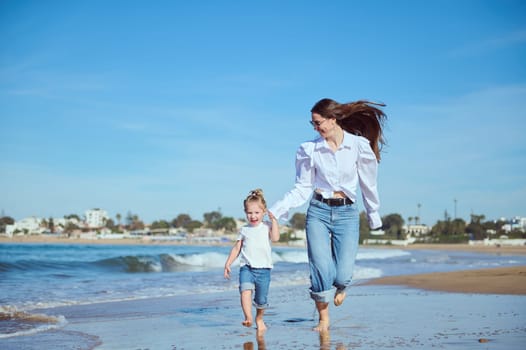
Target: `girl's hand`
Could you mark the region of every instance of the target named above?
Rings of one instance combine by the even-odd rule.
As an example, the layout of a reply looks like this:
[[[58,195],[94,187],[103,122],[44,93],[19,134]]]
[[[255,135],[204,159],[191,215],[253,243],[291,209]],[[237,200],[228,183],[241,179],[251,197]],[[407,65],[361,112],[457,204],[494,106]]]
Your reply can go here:
[[[230,275],[231,271],[230,266],[225,266],[224,273],[224,278],[226,279],[230,279]]]
[[[267,214],[272,221],[276,220],[275,216],[269,211],[268,210]]]

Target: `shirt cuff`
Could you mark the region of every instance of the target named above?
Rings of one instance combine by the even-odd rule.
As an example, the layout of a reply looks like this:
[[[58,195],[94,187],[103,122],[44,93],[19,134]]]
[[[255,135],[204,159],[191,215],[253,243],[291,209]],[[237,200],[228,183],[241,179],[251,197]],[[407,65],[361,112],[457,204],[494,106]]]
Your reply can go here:
[[[282,206],[279,205],[279,203],[274,205],[268,210],[276,217],[279,223],[280,220],[287,221],[288,219],[288,210]]]
[[[370,212],[372,213],[368,213],[368,220],[370,228],[374,230],[374,229],[378,229],[382,227],[382,221],[380,216],[378,212]]]

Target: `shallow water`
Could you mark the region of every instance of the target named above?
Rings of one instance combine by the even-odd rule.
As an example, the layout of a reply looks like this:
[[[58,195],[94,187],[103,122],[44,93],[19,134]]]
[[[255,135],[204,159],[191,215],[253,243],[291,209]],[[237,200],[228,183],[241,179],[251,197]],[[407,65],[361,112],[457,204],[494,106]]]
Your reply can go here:
[[[231,247],[203,246],[88,245],[0,244],[0,339],[22,336],[63,328],[71,319],[71,315],[37,313],[37,309],[46,309],[72,305],[89,305],[129,300],[149,300],[160,297],[177,296],[194,296],[200,294],[220,293],[237,290],[237,268],[230,281],[223,278],[223,267]],[[526,264],[526,256],[504,256],[453,251],[405,251],[398,249],[381,249],[367,248],[359,250],[355,271],[355,281],[390,275],[518,265]],[[274,269],[272,275],[272,288],[296,285],[308,286],[307,254],[304,248],[273,247]]]

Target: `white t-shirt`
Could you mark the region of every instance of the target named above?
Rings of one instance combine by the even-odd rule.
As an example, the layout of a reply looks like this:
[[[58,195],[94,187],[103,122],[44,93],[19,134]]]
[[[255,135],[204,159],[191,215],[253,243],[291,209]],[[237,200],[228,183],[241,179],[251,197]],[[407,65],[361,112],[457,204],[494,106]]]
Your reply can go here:
[[[256,226],[245,225],[241,228],[239,233],[238,240],[242,240],[243,242],[240,254],[240,266],[248,265],[254,268],[272,268],[273,266],[269,233],[271,228],[271,224],[267,222],[263,222]]]

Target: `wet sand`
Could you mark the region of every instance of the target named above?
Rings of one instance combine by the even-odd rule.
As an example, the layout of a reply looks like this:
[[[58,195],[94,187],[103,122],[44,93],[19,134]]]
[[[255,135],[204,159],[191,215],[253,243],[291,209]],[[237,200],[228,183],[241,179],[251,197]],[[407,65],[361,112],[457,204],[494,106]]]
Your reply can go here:
[[[518,266],[516,267],[502,267],[498,268],[474,270],[447,272],[440,272],[424,274],[393,276],[383,277],[366,282],[367,285],[403,285],[415,288],[438,291],[463,293],[498,294],[521,295],[526,295],[526,266]]]
[[[5,350],[24,349],[28,350],[45,348],[110,350],[133,349],[305,349],[424,349],[522,349],[526,339],[526,300],[525,296],[507,295],[452,293],[435,292],[398,286],[364,285],[351,288],[343,305],[339,307],[330,304],[331,319],[329,332],[320,333],[311,330],[317,321],[314,306],[308,295],[307,286],[282,287],[271,289],[269,296],[271,306],[264,317],[269,330],[260,335],[254,327],[248,328],[241,326],[242,314],[239,304],[239,294],[235,291],[86,305],[81,305],[39,310],[43,314],[64,316],[69,322],[64,328],[23,337],[0,339],[0,348]]]

